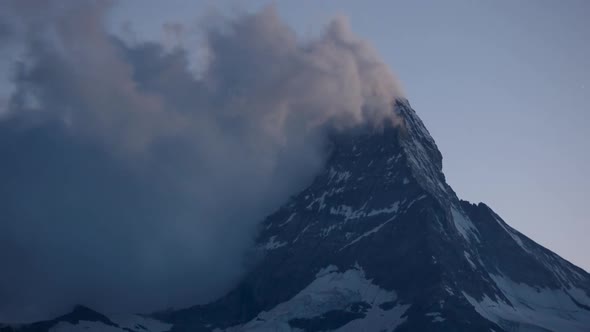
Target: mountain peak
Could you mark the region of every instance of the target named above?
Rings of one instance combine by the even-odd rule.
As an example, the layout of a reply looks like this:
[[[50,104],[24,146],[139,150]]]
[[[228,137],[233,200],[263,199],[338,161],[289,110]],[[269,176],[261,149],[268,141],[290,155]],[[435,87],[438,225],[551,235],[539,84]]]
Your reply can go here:
[[[440,200],[447,203],[451,201],[455,202],[457,198],[455,193],[447,183],[443,172],[442,155],[432,137],[422,121],[417,114],[411,107],[407,100],[401,100],[396,103],[396,110],[403,122],[403,132],[401,143],[407,156],[413,174],[423,187]]]
[[[65,315],[58,318],[59,321],[63,321],[68,322],[72,324],[76,324],[81,321],[100,322],[106,325],[117,326],[116,324],[111,321],[108,317],[83,305],[76,305],[71,312]]]
[[[400,121],[399,125],[345,134],[335,139],[333,149],[324,169],[311,184],[263,222],[257,242],[262,258],[233,291],[213,303],[182,310],[165,316],[180,331],[201,328],[205,330],[216,328],[227,331],[291,330],[388,331],[588,331],[590,312],[585,309],[590,303],[590,276],[513,229],[484,204],[475,205],[460,200],[445,180],[442,170],[442,156],[429,132],[405,99],[395,103],[395,111]]]
[[[517,331],[590,331],[590,275],[512,228],[488,206],[460,200],[445,180],[442,170],[442,156],[429,132],[406,100],[398,100],[394,109],[399,120],[397,126],[390,125],[334,135],[333,148],[324,168],[312,183],[262,222],[256,244],[259,259],[232,291],[210,303],[158,314],[157,318],[171,324],[173,331],[387,331],[395,332],[474,331],[512,332]],[[70,315],[98,319],[101,315],[81,306]]]

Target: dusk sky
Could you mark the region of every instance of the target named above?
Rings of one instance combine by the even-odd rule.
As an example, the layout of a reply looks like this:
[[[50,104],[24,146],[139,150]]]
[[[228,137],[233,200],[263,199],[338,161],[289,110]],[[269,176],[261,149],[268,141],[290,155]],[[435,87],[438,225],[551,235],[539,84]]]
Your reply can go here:
[[[468,1],[276,1],[205,1],[172,0],[165,3],[151,0],[138,11],[138,1],[128,1],[118,6],[115,22],[130,21],[141,38],[165,38],[160,25],[178,21],[190,27],[195,24],[195,18],[214,10],[236,12],[258,8],[273,2],[282,17],[303,36],[317,35],[328,19],[336,15],[347,16],[355,32],[372,43],[399,79],[409,100],[428,127],[443,154],[445,175],[461,199],[489,204],[511,225],[536,241],[590,271],[590,245],[587,240],[590,229],[587,206],[590,195],[590,178],[587,174],[590,156],[590,3],[586,0]]]
[[[62,313],[73,304],[83,303],[99,309],[142,312],[211,301],[234,285],[247,267],[243,253],[251,248],[259,221],[312,181],[326,160],[326,132],[391,117],[391,99],[405,96],[429,129],[443,155],[443,171],[460,199],[487,204],[515,229],[581,267],[590,271],[590,224],[588,219],[590,136],[590,2],[584,0],[470,1],[254,1],[131,0],[107,2],[7,1],[0,4],[0,152],[2,158],[0,198],[0,261],[11,268],[0,275],[0,322],[42,319]]]

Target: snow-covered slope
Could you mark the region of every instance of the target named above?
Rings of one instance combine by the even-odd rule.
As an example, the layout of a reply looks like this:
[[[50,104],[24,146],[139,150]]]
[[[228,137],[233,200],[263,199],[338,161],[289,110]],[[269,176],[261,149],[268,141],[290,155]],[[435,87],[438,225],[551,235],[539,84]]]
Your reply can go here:
[[[328,324],[337,319],[344,324],[336,329],[339,331],[356,331],[366,328],[378,331],[394,327],[404,321],[401,317],[409,306],[396,304],[397,297],[395,292],[384,290],[367,279],[363,270],[359,265],[341,273],[336,266],[331,265],[319,271],[312,282],[292,298],[285,302],[281,303],[268,311],[263,311],[246,324],[228,328],[227,331],[290,331],[294,328],[305,329],[309,326]]]
[[[590,275],[513,229],[485,204],[473,204],[460,200],[446,182],[442,169],[442,156],[424,125],[406,100],[396,102],[395,109],[403,125],[376,129],[368,128],[335,136],[332,152],[323,172],[304,190],[267,218],[261,225],[257,246],[261,259],[232,291],[212,303],[155,315],[157,319],[168,324],[150,327],[154,332],[161,328],[173,331],[446,331],[489,331],[502,332],[529,331],[590,332]],[[109,318],[113,325],[102,322],[105,331],[128,328],[136,332],[134,321],[126,325]],[[97,323],[77,322],[76,327],[96,328]]]

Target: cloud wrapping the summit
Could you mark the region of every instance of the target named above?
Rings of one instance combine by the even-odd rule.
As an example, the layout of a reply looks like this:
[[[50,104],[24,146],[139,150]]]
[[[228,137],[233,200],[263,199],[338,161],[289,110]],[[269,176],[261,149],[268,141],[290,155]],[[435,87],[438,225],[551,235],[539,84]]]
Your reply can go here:
[[[345,18],[334,18],[317,38],[304,42],[280,19],[273,7],[232,17],[212,16],[201,29],[205,42],[197,48],[207,54],[207,62],[196,74],[188,68],[194,54],[183,48],[168,49],[154,42],[129,45],[106,31],[105,19],[112,4],[98,1],[8,1],[0,5],[0,48],[22,48],[23,54],[13,66],[15,88],[0,119],[0,183],[0,264],[6,268],[0,275],[0,321],[34,320],[60,314],[78,302],[105,311],[146,311],[203,302],[219,296],[234,284],[246,266],[245,256],[262,218],[307,184],[320,169],[326,153],[326,132],[392,119],[392,102],[402,95],[396,81],[371,45],[353,34]]]

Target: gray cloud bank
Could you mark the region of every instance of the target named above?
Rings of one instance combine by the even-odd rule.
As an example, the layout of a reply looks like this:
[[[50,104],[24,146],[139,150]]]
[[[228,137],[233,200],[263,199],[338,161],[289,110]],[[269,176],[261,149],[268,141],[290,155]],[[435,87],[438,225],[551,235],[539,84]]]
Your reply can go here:
[[[1,106],[0,133],[0,321],[38,320],[63,312],[77,302],[105,311],[147,311],[204,302],[225,292],[243,272],[246,254],[260,220],[311,180],[324,161],[327,130],[338,130],[369,122],[379,122],[391,116],[391,103],[401,92],[385,64],[367,43],[353,34],[344,18],[333,19],[316,39],[303,41],[281,21],[273,7],[232,17],[215,16],[201,25],[207,62],[196,75],[188,68],[193,53],[179,47],[168,51],[161,44],[144,42],[129,45],[105,31],[105,18],[112,4],[98,1],[13,1],[0,4],[0,48],[20,48],[23,54],[13,66],[14,93]]]

